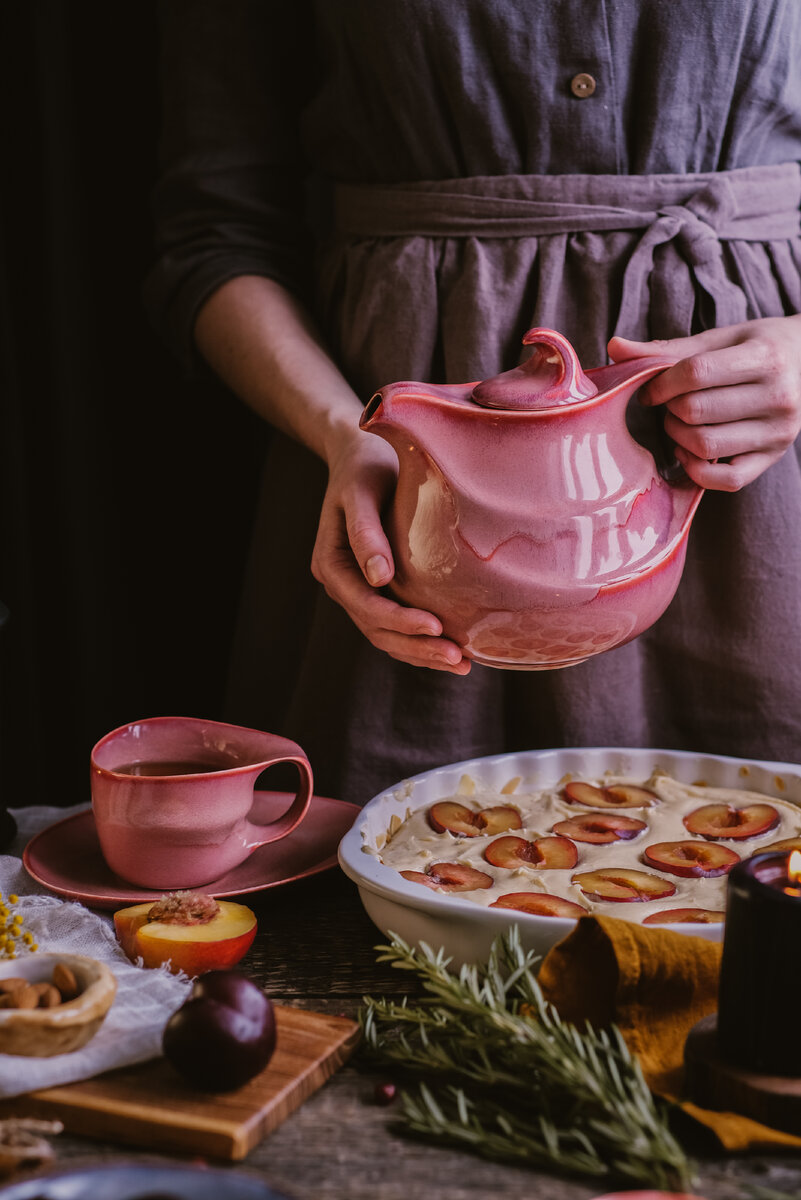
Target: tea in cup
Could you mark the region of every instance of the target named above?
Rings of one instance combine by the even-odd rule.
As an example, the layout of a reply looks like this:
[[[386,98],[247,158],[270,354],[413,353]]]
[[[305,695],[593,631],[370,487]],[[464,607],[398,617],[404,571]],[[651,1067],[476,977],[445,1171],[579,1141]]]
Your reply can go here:
[[[91,752],[91,791],[94,816],[102,853],[109,867],[122,879],[145,888],[168,890],[206,885],[240,864],[257,848],[289,835],[308,812],[313,786],[312,770],[304,752],[296,743],[280,736],[215,721],[178,717],[159,717],[126,724],[100,739]],[[249,821],[257,777],[270,765],[292,762],[299,772],[298,792],[282,815],[265,825]]]

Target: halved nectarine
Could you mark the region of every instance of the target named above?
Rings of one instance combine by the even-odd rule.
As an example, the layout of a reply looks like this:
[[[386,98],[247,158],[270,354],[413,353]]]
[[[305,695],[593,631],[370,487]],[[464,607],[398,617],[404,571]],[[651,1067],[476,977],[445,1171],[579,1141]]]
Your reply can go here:
[[[190,978],[211,970],[228,968],[238,962],[248,950],[255,936],[257,925],[255,914],[246,906],[193,893],[177,893],[161,901],[144,903],[118,910],[114,915],[115,932],[125,954],[134,962],[141,958],[145,967],[155,967],[169,962],[172,973],[184,971]]]

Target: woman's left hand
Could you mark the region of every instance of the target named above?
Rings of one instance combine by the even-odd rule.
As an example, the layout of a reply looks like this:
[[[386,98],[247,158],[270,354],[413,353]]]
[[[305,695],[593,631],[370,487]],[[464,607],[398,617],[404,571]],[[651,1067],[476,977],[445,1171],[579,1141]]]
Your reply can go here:
[[[754,480],[788,450],[801,430],[801,314],[786,317],[766,318],[711,330],[684,338],[638,342],[618,337],[611,338],[608,349],[613,362],[657,354],[678,358],[677,362],[645,385],[639,394],[642,404],[665,406],[665,431],[675,443],[675,453],[690,478],[704,488],[734,492]]]

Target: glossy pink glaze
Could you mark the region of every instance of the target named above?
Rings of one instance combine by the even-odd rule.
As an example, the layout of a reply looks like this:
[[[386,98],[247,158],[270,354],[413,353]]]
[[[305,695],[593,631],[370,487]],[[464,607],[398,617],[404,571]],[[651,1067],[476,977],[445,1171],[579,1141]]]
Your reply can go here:
[[[670,483],[661,477],[651,454],[631,437],[625,422],[626,405],[637,387],[673,363],[667,358],[640,359],[583,372],[569,342],[553,330],[530,330],[523,341],[536,347],[529,364],[479,384],[441,385],[398,383],[386,386],[371,400],[362,417],[361,427],[385,438],[397,450],[400,466],[398,485],[386,526],[397,564],[392,590],[401,601],[435,613],[466,655],[489,666],[542,669],[571,665],[634,638],[659,617],[675,594],[684,562],[687,536],[702,490],[688,480]]]
[[[92,811],[87,809],[60,820],[33,837],[25,848],[23,862],[29,874],[46,889],[94,908],[116,909],[126,905],[158,900],[165,889],[146,889],[126,882],[113,873],[102,855]],[[281,886],[336,867],[338,845],[361,811],[358,805],[313,795],[307,816],[287,839],[258,848],[252,855],[230,871],[203,885],[203,891],[219,899],[243,895]],[[256,791],[252,818],[264,824],[286,810],[294,797],[287,793]]]
[[[306,815],[312,794],[312,772],[305,753],[292,741],[270,734],[217,722],[178,717],[161,717],[135,722],[112,731],[97,743],[91,754],[91,785],[92,805],[102,853],[112,871],[128,882],[150,888],[171,889],[200,886],[227,873],[259,847],[288,835]],[[285,812],[267,824],[254,825],[247,817],[254,803],[254,785],[263,769],[278,762],[292,762],[301,775],[298,792]],[[230,761],[230,766],[198,774],[140,775],[120,774],[114,769],[136,761],[164,762],[203,761]]]

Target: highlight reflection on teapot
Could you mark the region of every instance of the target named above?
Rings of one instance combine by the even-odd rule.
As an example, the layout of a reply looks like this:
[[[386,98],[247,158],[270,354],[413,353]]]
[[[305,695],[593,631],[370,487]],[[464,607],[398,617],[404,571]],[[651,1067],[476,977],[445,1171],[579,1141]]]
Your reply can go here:
[[[625,418],[626,405],[637,388],[676,361],[666,357],[648,357],[583,371],[568,339],[553,330],[531,329],[522,340],[535,349],[523,365],[478,384],[447,385],[401,382],[385,386],[368,402],[360,426],[385,438],[399,455],[399,479],[386,526],[397,569],[390,590],[399,601],[433,612],[467,657],[487,666],[531,670],[564,667],[627,642],[648,628],[666,609],[676,590],[684,564],[688,531],[703,490],[687,478],[671,482],[661,477],[653,456],[630,435]]]

